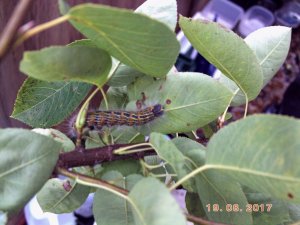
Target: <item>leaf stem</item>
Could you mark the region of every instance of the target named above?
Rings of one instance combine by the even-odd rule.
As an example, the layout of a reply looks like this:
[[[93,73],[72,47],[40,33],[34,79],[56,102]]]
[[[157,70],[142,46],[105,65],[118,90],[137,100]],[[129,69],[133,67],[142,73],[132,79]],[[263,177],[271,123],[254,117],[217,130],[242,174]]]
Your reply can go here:
[[[136,149],[125,151],[120,152],[118,153],[114,152],[114,154],[123,155],[135,153],[147,151],[151,151],[154,149],[150,147],[148,148],[142,148]]]
[[[199,139],[198,135],[197,135],[196,131],[192,131],[193,136],[194,134],[195,139]]]
[[[109,109],[108,104],[107,97],[103,89],[101,88],[103,87],[99,87],[99,89],[101,93],[102,94],[106,109],[107,111]]]
[[[78,183],[87,186],[103,189],[113,193],[123,198],[127,198],[128,193],[130,193],[128,191],[124,189],[111,184],[105,181],[98,179],[93,178],[85,175],[69,171],[69,170],[63,168],[57,167],[56,169],[57,173],[68,177],[73,179]]]
[[[64,15],[48,22],[41,24],[29,30],[23,34],[18,38],[14,44],[14,47],[16,47],[20,45],[23,42],[29,38],[43,31],[60,24],[66,21],[70,18],[70,15]]]
[[[141,159],[141,164],[146,168],[150,170],[156,169],[164,166],[168,164],[169,163],[163,162],[162,162],[156,165],[150,165],[145,162],[142,160]]]
[[[194,170],[190,173],[183,177],[174,184],[168,189],[173,190],[175,189],[181,185],[185,182],[199,173],[203,172],[203,171],[213,167],[212,165],[205,165],[203,166],[202,166]]]
[[[185,213],[185,215],[188,221],[193,222],[196,224],[205,225],[227,225],[229,224],[225,224],[217,222],[212,221],[208,221],[199,217],[194,216],[190,214]]]
[[[233,95],[230,100],[229,103],[226,108],[219,121],[220,121],[220,127],[222,127],[225,120],[225,118],[229,108],[232,101],[238,92],[240,90],[238,89],[235,91],[234,91]]]
[[[123,154],[121,153],[127,150],[133,149],[139,147],[151,146],[152,147],[149,143],[141,143],[139,144],[131,145],[129,146],[120,148],[114,151],[114,154]]]
[[[172,177],[176,177],[179,175],[175,174],[156,174],[150,173],[150,175],[157,178],[161,178],[169,176]]]
[[[246,118],[248,111],[248,104],[249,106],[248,100],[249,100],[247,95],[245,95],[246,99],[245,110],[244,114],[244,118]]]
[[[124,199],[129,202],[136,212],[141,219],[143,218],[140,211],[139,210],[134,203],[130,197],[128,197],[129,191],[109,183],[105,181],[81,174],[74,172],[72,172],[66,169],[60,167],[56,167],[56,171],[57,173],[73,179],[79,184],[91,187],[93,187],[105,190],[110,192]],[[185,213],[186,218],[188,221],[200,224],[209,225],[225,225],[227,224],[218,223],[210,221],[205,220],[199,217],[198,217]]]
[[[137,133],[130,139],[128,143],[131,143],[134,139],[140,135],[139,131],[138,133]]]

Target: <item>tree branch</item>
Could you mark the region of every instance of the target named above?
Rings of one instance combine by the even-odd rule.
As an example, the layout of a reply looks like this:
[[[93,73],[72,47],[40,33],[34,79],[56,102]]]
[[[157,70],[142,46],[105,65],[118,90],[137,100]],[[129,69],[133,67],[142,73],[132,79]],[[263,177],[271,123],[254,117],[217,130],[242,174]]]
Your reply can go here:
[[[67,177],[74,179],[74,180],[79,179],[86,182],[96,184],[100,186],[102,186],[106,188],[112,189],[124,195],[128,195],[129,192],[127,190],[111,184],[105,181],[81,174],[69,171],[69,170],[62,168],[57,167],[56,170],[56,172]]]
[[[13,41],[14,41],[18,28],[20,27],[28,9],[31,6],[32,0],[20,0],[16,7],[15,8],[7,24],[2,33],[0,40],[0,60],[4,57],[8,50],[11,46]]]
[[[195,215],[188,214],[186,213],[185,215],[188,221],[195,223],[195,225],[197,224],[202,225],[227,225],[229,224],[217,223],[219,222],[208,221],[199,217],[193,216]]]
[[[81,174],[74,172],[72,172],[68,170],[63,168],[57,167],[56,170],[57,173],[66,176],[75,180],[82,181],[86,183],[94,184],[98,186],[102,186],[104,190],[105,189],[111,189],[123,195],[128,195],[129,191],[127,190],[111,184],[105,181]],[[205,225],[228,225],[211,221],[208,221],[199,217],[198,217],[185,213],[185,215],[188,221],[198,224]]]
[[[100,163],[114,161],[118,160],[135,159],[140,159],[146,156],[151,155],[156,155],[155,151],[144,151],[128,154],[121,155],[113,154],[113,151],[122,147],[132,146],[129,144],[117,144],[115,145],[107,146],[99,148],[92,149],[86,150],[82,148],[78,147],[73,151],[64,153],[61,153],[59,157],[58,166],[66,168],[69,168],[81,166],[93,166]],[[138,150],[140,148],[134,148],[134,150]]]

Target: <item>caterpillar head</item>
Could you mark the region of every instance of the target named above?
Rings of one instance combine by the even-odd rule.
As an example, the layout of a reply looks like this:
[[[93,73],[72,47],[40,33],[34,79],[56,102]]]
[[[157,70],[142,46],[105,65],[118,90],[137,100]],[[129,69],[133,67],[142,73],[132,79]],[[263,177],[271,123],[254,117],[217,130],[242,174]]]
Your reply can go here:
[[[161,116],[163,114],[164,110],[163,106],[159,104],[155,104],[157,105],[154,105],[152,111],[155,117]]]

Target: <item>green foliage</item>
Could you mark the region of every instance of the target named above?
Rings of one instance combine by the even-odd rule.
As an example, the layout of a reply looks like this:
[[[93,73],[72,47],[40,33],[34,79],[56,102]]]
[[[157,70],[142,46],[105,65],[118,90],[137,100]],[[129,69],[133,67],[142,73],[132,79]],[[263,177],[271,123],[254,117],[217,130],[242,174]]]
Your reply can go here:
[[[291,39],[291,29],[287,27],[279,26],[273,26],[271,27],[267,27],[263,29],[260,29],[252,33],[248,36],[245,39],[246,44],[252,49],[257,57],[263,73],[263,87],[267,84],[279,69],[284,62],[287,56],[289,50]]]
[[[15,210],[23,206],[43,185],[50,176],[58,158],[58,153],[61,148],[61,144],[45,136],[29,131],[21,129],[0,129],[0,200],[0,210],[10,211]]]
[[[94,45],[86,44],[74,44],[63,47],[53,47],[45,48],[39,51],[25,52],[20,65],[20,70],[24,73],[31,77],[47,81],[72,80],[82,81],[94,84],[101,87],[106,82],[111,66],[111,58],[105,51],[98,48]]]
[[[155,80],[146,76],[139,78],[128,87],[129,100],[132,102],[142,97],[142,93],[144,93],[146,97],[146,105],[154,102],[162,104],[164,107],[164,115],[153,122],[140,127],[139,132],[146,134],[152,131],[163,133],[188,132],[207,124],[217,118],[227,107],[233,94],[232,92],[215,80],[208,76],[198,73],[188,73],[170,72],[165,79]],[[187,95],[183,94],[188,91]]]
[[[96,221],[98,225],[114,224],[122,224],[135,225],[132,210],[130,206],[130,202],[123,198],[115,195],[115,194],[108,192],[104,190],[98,189],[95,194],[94,200],[93,211]],[[116,171],[111,170],[110,172],[105,173],[102,177],[102,179],[110,182],[118,186],[128,190],[131,190],[136,183],[143,178],[141,175],[137,175],[133,173],[128,176],[124,176],[120,173]]]
[[[175,30],[177,22],[177,4],[176,0],[165,0],[160,2],[158,7],[158,5],[156,0],[147,0],[140,6],[135,10],[135,12],[147,15],[151,17],[152,18],[164,23],[173,31]]]
[[[64,213],[73,211],[83,203],[90,192],[95,192],[93,211],[97,224],[160,225],[185,225],[187,221],[183,212],[169,191],[181,185],[186,191],[186,206],[189,213],[210,221],[236,225],[285,224],[300,220],[300,196],[299,143],[300,125],[299,120],[282,116],[262,115],[250,116],[219,129],[216,124],[221,115],[226,115],[229,105],[241,105],[255,98],[284,62],[290,45],[291,29],[279,26],[263,28],[250,34],[245,40],[216,23],[201,20],[197,21],[180,16],[179,25],[196,50],[222,72],[218,80],[201,73],[179,72],[173,67],[180,48],[174,32],[177,20],[176,0],[167,0],[159,3],[155,0],[146,1],[134,11],[93,4],[84,4],[69,8],[67,1],[59,0],[60,12],[79,32],[88,38],[76,41],[66,46],[55,46],[25,53],[20,65],[20,70],[29,76],[18,93],[12,117],[33,127],[48,128],[61,122],[71,115],[87,96],[92,86],[105,87],[106,97],[98,107],[102,110],[127,110],[134,111],[157,104],[163,106],[163,113],[145,125],[130,127],[122,126],[108,127],[90,132],[84,132],[86,148],[104,147],[108,149],[106,162],[91,167],[76,167],[72,171],[86,175],[70,175],[62,172],[58,154],[72,151],[75,147],[68,137],[54,129],[35,129],[31,131],[19,129],[0,129],[0,224],[5,224],[6,213],[17,210],[36,194],[39,203],[45,212]],[[193,135],[198,128],[203,128],[209,140],[208,146],[201,145]],[[117,156],[111,150],[117,143],[119,148],[131,144],[132,149],[126,149]],[[54,178],[49,179],[54,167],[68,177],[62,179]],[[132,151],[140,160],[125,158]],[[155,155],[141,157],[141,150]],[[91,154],[88,149],[73,155]],[[181,132],[187,132],[188,138],[178,137]],[[113,160],[115,156],[125,160]],[[140,143],[136,147],[131,143]],[[267,205],[273,206],[267,211]],[[81,162],[85,159],[75,158]]]
[[[240,37],[233,32],[223,27],[216,23],[204,21],[194,21],[184,17],[180,17],[179,23],[184,33],[193,45],[207,60],[213,64],[226,76],[236,83],[236,84],[247,97],[250,100],[254,99],[259,93],[262,87],[262,70],[254,53]]]
[[[299,158],[300,141],[297,137],[300,132],[300,122],[294,119],[282,116],[267,115],[248,116],[247,118],[229,125],[213,136],[208,145],[207,164],[221,172],[224,172],[241,183],[261,192],[268,194],[281,199],[296,202],[300,202],[299,192],[300,188],[300,171],[298,166]]]
[[[163,77],[174,64],[179,51],[179,45],[175,35],[166,25],[141,14],[133,13],[127,10],[92,4],[85,4],[76,6],[68,12],[71,17],[70,21],[74,27],[95,43],[100,48],[105,50],[114,57],[124,63],[144,73],[157,77]]]
[[[20,89],[16,100],[14,110],[12,114],[12,117],[21,121],[33,127],[50,127],[57,124],[62,121],[75,110],[88,93],[91,88],[91,85],[77,82],[68,82],[62,81],[50,82],[38,80],[31,78],[27,78]]]
[[[69,180],[70,179],[61,180],[57,178],[53,178],[48,180],[41,190],[38,192],[37,197],[38,202],[44,212],[49,212],[58,214],[63,213],[68,213],[73,211],[80,207],[84,202],[90,192],[90,188],[83,186],[79,184],[75,181]]]
[[[161,183],[156,179],[148,177],[143,179],[136,184],[130,192],[129,197],[134,215],[135,224],[163,225],[167,224],[180,225],[185,225],[186,221],[182,212],[175,200],[171,195],[166,186]]]

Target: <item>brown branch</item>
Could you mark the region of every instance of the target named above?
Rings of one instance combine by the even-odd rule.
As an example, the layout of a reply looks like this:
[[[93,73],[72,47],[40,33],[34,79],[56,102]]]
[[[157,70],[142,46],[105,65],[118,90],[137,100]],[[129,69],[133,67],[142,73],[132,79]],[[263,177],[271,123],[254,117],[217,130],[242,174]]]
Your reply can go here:
[[[19,2],[15,8],[7,24],[2,33],[0,40],[0,59],[1,59],[5,56],[12,44],[14,40],[18,29],[21,25],[27,11],[31,5],[32,1],[33,0],[19,0]]]
[[[62,168],[57,167],[56,170],[56,172],[67,177],[74,179],[79,179],[86,182],[95,184],[111,189],[116,191],[124,195],[128,195],[128,190],[127,190],[111,184],[105,181],[81,174],[69,171],[69,170]]]
[[[156,155],[155,151],[143,151],[135,153],[120,155],[113,154],[113,151],[122,147],[130,146],[130,144],[118,144],[114,145],[98,148],[86,150],[82,148],[77,148],[73,151],[64,153],[61,153],[59,157],[58,166],[66,168],[69,168],[81,166],[92,166],[100,163],[114,161],[118,160],[133,159],[140,159],[148,155]],[[140,148],[135,148],[136,151]]]
[[[105,189],[109,188],[126,196],[129,194],[129,191],[125,189],[119,187],[109,183],[105,181],[81,174],[74,172],[72,172],[68,170],[63,168],[57,167],[56,170],[57,173],[68,177],[70,178],[79,180],[90,183],[91,184],[95,184],[99,186],[101,186]],[[185,213],[186,219],[191,222],[198,224],[205,225],[228,225],[211,221],[208,221],[199,217]]]
[[[193,216],[195,215],[188,214],[186,213],[185,215],[188,221],[195,223],[195,225],[197,224],[200,225],[227,225],[229,224],[225,224],[212,221],[208,221],[199,217]]]

